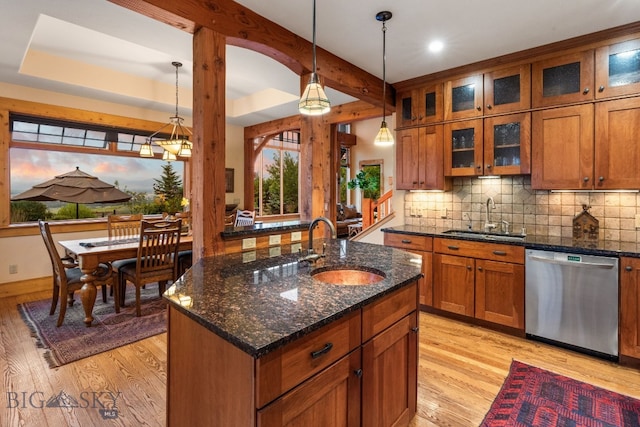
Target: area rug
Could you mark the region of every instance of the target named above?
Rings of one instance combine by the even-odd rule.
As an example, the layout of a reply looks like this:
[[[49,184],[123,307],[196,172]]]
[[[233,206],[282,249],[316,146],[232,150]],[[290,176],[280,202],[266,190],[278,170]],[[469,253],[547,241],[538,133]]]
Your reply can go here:
[[[49,316],[50,300],[42,300],[18,304],[18,310],[22,318],[30,329],[38,347],[45,349],[44,357],[51,368],[57,367],[165,332],[167,320],[166,313],[166,303],[158,296],[157,284],[152,284],[141,290],[141,318],[135,316],[135,292],[132,286],[128,288],[126,302],[119,314],[114,313],[113,298],[108,298],[106,303],[102,302],[101,292],[99,290],[93,312],[94,320],[91,327],[87,328],[84,323],[85,314],[78,294],[76,294],[76,301],[72,307],[67,307],[64,324],[56,328],[59,306],[54,315]]]
[[[640,426],[640,401],[611,391],[513,360],[508,375],[499,393],[482,423],[480,427],[510,427],[514,426],[575,427],[581,426],[598,427],[625,427]]]

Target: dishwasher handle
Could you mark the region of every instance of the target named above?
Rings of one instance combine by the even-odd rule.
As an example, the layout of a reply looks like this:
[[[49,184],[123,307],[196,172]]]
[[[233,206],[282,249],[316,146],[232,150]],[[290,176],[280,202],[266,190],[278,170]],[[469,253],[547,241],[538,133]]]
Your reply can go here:
[[[604,269],[613,269],[615,266],[615,264],[602,263],[584,262],[579,262],[560,260],[542,257],[533,255],[529,255],[528,259],[546,263],[578,267],[588,267]]]

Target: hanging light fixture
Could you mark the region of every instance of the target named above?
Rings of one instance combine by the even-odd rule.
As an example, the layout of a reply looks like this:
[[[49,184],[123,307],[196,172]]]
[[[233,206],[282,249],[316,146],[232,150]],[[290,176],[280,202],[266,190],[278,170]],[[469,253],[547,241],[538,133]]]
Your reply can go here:
[[[383,44],[383,117],[380,129],[374,140],[374,145],[381,146],[390,146],[394,144],[393,136],[387,126],[386,119],[386,27],[385,22],[392,18],[392,13],[388,11],[383,11],[376,14],[376,20],[377,20],[382,22]]]
[[[191,131],[183,126],[184,119],[178,115],[178,70],[183,64],[179,62],[171,62],[176,70],[176,103],[175,116],[170,117],[170,122],[148,137],[146,141],[141,147],[139,153],[140,157],[154,157],[151,143],[155,143],[164,149],[162,160],[171,161],[175,160],[179,157],[187,158],[191,157],[192,144],[189,140],[189,135],[193,135]],[[163,130],[170,126],[172,127],[171,133],[169,139],[153,139],[158,136]]]
[[[310,78],[310,80],[303,93],[299,102],[299,113],[306,115],[319,115],[324,114],[330,111],[330,102],[324,91],[324,90],[319,81],[316,71],[316,1],[313,0],[313,68]]]

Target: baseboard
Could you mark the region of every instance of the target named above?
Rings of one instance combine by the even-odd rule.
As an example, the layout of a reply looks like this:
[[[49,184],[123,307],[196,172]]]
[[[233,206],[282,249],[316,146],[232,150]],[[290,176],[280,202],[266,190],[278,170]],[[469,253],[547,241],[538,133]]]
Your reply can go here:
[[[0,298],[27,294],[35,292],[46,291],[52,289],[52,276],[44,277],[25,280],[0,284]]]

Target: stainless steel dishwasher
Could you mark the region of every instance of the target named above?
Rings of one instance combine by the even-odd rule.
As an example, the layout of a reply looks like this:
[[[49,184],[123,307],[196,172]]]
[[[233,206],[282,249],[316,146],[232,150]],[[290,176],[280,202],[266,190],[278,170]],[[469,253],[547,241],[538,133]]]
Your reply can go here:
[[[618,258],[535,250],[526,250],[525,311],[525,330],[528,337],[557,344],[610,359],[616,359],[618,355]]]

